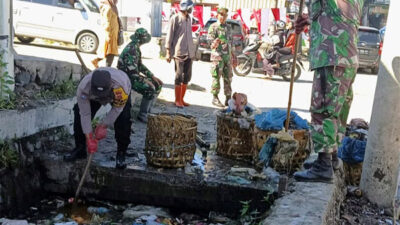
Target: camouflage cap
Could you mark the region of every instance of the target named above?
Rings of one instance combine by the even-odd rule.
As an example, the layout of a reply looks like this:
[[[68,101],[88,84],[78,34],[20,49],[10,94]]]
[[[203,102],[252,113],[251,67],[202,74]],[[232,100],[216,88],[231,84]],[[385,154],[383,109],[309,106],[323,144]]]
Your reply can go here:
[[[228,8],[224,7],[222,7],[218,9],[217,12],[219,14],[225,12],[223,13],[228,13],[229,12]]]
[[[138,28],[133,35],[132,34],[130,38],[132,41],[136,40],[141,45],[150,42],[151,38],[151,36],[146,29],[142,28]]]

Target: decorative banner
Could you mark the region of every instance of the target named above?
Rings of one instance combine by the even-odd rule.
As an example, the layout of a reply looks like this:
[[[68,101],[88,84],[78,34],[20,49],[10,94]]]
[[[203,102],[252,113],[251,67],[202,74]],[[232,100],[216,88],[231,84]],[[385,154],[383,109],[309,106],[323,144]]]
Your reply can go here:
[[[285,23],[286,13],[286,8],[281,8],[279,9],[280,15],[280,20],[284,21]]]
[[[211,8],[211,17],[213,18],[217,18],[217,8],[215,7],[213,8]]]
[[[251,18],[251,10],[247,8],[243,9],[241,11],[242,22],[243,21],[247,28],[248,29],[250,27],[251,23],[250,16]]]
[[[258,32],[261,32],[261,9],[257,9],[259,10],[253,10],[252,18],[253,16],[257,24]]]
[[[198,21],[201,28],[205,27],[204,26],[203,15],[203,6],[195,6],[193,12],[193,17],[195,17]]]
[[[279,10],[280,12],[279,8],[272,8],[271,10],[273,14],[275,21],[279,21],[280,19],[280,14]]]
[[[244,28],[248,34],[249,29],[243,19],[242,12],[241,8],[240,10],[239,8],[237,11],[238,16],[240,19]]]
[[[211,7],[203,7],[203,22],[205,23],[209,22],[208,21],[211,17]]]
[[[234,12],[230,12],[231,14],[231,19],[236,20],[241,20],[238,12],[236,11]]]
[[[269,9],[263,8],[265,9],[261,9],[261,34],[267,36],[268,36],[268,29],[270,21],[270,16],[271,10]]]

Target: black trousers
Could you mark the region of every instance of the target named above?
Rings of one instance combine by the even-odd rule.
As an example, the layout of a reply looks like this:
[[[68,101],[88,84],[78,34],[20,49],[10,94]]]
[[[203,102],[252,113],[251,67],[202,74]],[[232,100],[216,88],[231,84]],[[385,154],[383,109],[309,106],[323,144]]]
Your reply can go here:
[[[115,138],[117,142],[118,147],[118,151],[126,152],[127,148],[130,143],[130,138],[132,122],[131,121],[131,106],[130,95],[128,100],[123,110],[116,120],[114,124],[115,134]],[[78,146],[86,148],[86,138],[83,132],[81,124],[81,120],[79,112],[79,108],[78,104],[75,104],[73,109],[74,111],[74,126],[73,124],[75,143],[78,148]],[[98,102],[90,100],[91,112],[91,118],[92,120],[99,109],[102,105]]]
[[[276,63],[278,63],[280,58],[285,55],[290,55],[292,50],[290,47],[285,47],[278,49],[276,53]]]
[[[191,79],[192,73],[192,58],[191,60],[188,56],[187,59],[183,61],[179,59],[174,58],[175,66],[175,74],[176,72],[175,81],[175,85],[188,84]]]

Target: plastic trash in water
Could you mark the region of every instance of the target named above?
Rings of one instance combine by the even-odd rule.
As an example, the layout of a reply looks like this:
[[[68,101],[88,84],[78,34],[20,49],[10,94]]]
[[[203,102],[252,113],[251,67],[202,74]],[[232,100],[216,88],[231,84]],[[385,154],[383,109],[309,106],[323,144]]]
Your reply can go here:
[[[104,207],[88,207],[87,212],[93,214],[104,214],[109,212],[109,209],[108,209]]]
[[[228,181],[238,184],[243,184],[241,185],[247,184],[251,184],[251,181],[248,180],[244,178],[237,176],[228,175],[227,177]]]
[[[57,214],[53,219],[53,221],[62,221],[60,220],[64,219],[64,215],[61,213]]]
[[[150,220],[146,222],[146,225],[164,225],[161,223],[159,223],[155,221]]]
[[[202,158],[202,152],[200,150],[196,150],[193,161],[192,160],[192,164],[198,167],[203,171],[204,171],[204,162]]]
[[[74,222],[68,222],[54,223],[54,225],[78,225],[78,223],[73,221]]]

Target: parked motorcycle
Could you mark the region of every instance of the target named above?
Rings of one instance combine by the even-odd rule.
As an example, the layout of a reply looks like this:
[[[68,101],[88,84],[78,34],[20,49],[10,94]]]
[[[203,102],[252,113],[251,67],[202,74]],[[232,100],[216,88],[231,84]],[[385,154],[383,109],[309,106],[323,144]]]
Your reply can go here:
[[[286,81],[290,81],[291,74],[291,70],[293,63],[293,56],[290,52],[280,50],[282,49],[275,48],[271,45],[266,44],[266,48],[260,51],[260,48],[264,42],[260,41],[258,42],[252,43],[245,47],[242,53],[236,58],[237,62],[234,64],[233,69],[234,73],[239,76],[247,76],[250,72],[267,74],[265,68],[267,64],[275,64],[275,58],[276,54],[280,54],[279,61],[279,68],[273,68],[274,72],[273,74],[280,76]],[[298,57],[296,64],[296,72],[294,78],[295,81],[300,77],[301,73],[301,69],[305,69],[304,68],[303,64]]]

